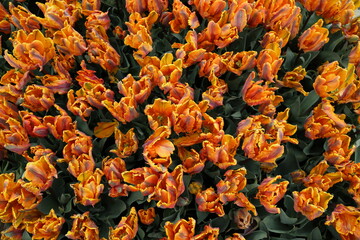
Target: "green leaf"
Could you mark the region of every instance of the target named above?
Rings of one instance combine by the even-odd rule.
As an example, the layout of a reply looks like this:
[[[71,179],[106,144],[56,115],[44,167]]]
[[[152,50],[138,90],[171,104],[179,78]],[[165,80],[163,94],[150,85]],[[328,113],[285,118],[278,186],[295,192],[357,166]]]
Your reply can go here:
[[[211,226],[214,227],[218,227],[220,230],[220,232],[224,232],[228,226],[230,222],[230,217],[227,215],[223,216],[225,217],[218,217],[211,221]]]
[[[293,228],[293,226],[283,225],[285,224],[281,223],[280,215],[279,214],[277,215],[270,215],[264,218],[262,222],[264,223],[266,227],[270,232],[279,233],[286,233],[290,232]]]
[[[246,239],[249,240],[259,240],[264,239],[268,237],[266,232],[261,230],[257,230],[259,231],[255,231],[249,235],[246,236]]]
[[[200,223],[206,219],[206,218],[209,214],[209,212],[207,212],[199,211],[197,208],[196,210],[197,220],[196,218],[197,223]]]
[[[300,58],[301,62],[302,60],[301,65],[305,68],[307,68],[312,61],[317,57],[320,52],[318,51],[311,51],[313,52],[308,52],[303,54]]]
[[[287,47],[285,58],[285,60],[283,64],[284,70],[289,71],[293,70],[296,57],[295,58],[295,53],[290,50],[292,49],[288,48]]]
[[[130,205],[136,201],[143,200],[144,198],[144,197],[140,191],[136,191],[138,192],[134,192],[130,193],[130,195],[126,201],[127,204]]]
[[[24,231],[22,236],[22,240],[32,240],[32,238],[28,232],[26,231]]]
[[[318,227],[317,227],[313,229],[308,237],[308,240],[315,240],[322,239],[321,231],[320,231]]]
[[[309,94],[308,96],[304,97],[305,98],[301,101],[300,110],[301,113],[304,114],[308,113],[318,101],[320,98],[313,89]]]
[[[360,163],[360,146],[358,146],[355,151],[355,160],[354,158],[355,163]]]
[[[78,129],[88,135],[91,136],[93,135],[93,132],[89,127],[87,122],[82,120],[79,116],[76,117],[77,127]]]
[[[292,225],[296,223],[298,219],[296,218],[289,217],[284,211],[282,208],[280,214],[280,219],[281,223],[285,224]]]
[[[119,217],[121,213],[125,211],[127,208],[126,204],[120,199],[116,198],[106,197],[104,199],[103,197],[101,202],[105,210],[97,214],[99,219],[102,220],[113,219]]]
[[[58,213],[58,209],[59,205],[58,201],[51,195],[49,195],[43,199],[39,204],[37,207],[39,211],[40,211],[45,214],[48,214],[52,208],[55,212]]]

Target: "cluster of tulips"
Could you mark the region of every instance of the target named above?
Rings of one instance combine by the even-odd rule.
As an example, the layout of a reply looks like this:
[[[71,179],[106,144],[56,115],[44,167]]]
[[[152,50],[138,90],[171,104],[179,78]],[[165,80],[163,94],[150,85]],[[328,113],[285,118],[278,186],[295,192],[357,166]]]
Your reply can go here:
[[[1,239],[158,239],[167,240],[188,239],[200,240],[219,239],[230,240],[274,238],[289,239],[307,224],[317,221],[319,236],[351,240],[360,239],[360,156],[356,149],[360,135],[360,19],[355,13],[360,1],[346,0],[188,0],[128,0],[124,1],[76,0],[49,0],[43,1],[17,0],[0,3],[1,74],[0,85],[0,201]],[[294,149],[308,153],[312,148],[317,148],[317,153],[284,171]],[[283,232],[265,221],[272,217],[284,224],[288,219],[294,227]],[[341,58],[320,60],[321,50],[327,47],[330,51],[342,53]],[[303,107],[295,101],[303,102],[313,99],[304,118],[291,117]],[[343,198],[335,196],[333,189],[341,185]],[[258,33],[253,40],[248,34]],[[103,216],[110,212],[112,217]]]

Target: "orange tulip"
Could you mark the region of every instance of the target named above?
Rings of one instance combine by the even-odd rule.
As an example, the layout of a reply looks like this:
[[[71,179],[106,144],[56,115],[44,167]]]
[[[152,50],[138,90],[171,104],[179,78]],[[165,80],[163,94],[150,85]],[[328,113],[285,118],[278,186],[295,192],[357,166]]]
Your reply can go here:
[[[168,240],[175,240],[179,239],[188,240],[193,239],[193,237],[195,233],[195,226],[196,222],[195,219],[194,219],[190,217],[188,221],[181,219],[175,223],[170,223],[172,222],[167,221],[164,226],[166,235]]]
[[[88,40],[88,51],[87,51],[90,58],[90,61],[93,63],[99,64],[103,69],[113,73],[117,71],[120,65],[120,56],[117,52],[110,44],[110,43],[101,38],[95,39],[94,38]]]
[[[48,215],[45,216],[36,220],[32,226],[33,230],[31,233],[33,234],[33,239],[44,239],[48,240],[55,239],[59,236],[62,226],[65,222],[65,219],[62,217],[57,217],[54,210],[52,209],[51,209]]]
[[[118,157],[116,158],[105,158],[102,163],[102,169],[107,180],[109,185],[111,188],[109,191],[109,196],[113,197],[126,196],[128,195],[125,184],[121,182],[124,180],[121,174],[126,171],[126,165],[125,161]]]
[[[1,129],[4,129],[8,127],[8,126],[6,123],[6,122],[9,118],[18,119],[19,117],[18,109],[16,105],[8,101],[8,100],[5,96],[1,96],[0,94],[0,125]]]
[[[139,12],[135,12],[129,15],[129,22],[127,22],[125,23],[128,28],[128,31],[132,34],[137,34],[137,32],[145,28],[148,32],[152,29],[152,27],[158,19],[159,15],[155,11],[151,11],[147,16],[143,17],[142,16]]]
[[[238,233],[234,233],[231,237],[228,237],[224,240],[245,240],[245,239],[242,235]]]
[[[9,2],[9,10],[11,14],[9,17],[9,21],[18,29],[22,29],[29,33],[33,31],[33,30],[40,29],[40,25],[38,21],[36,19],[35,15],[30,12],[29,10],[24,7],[20,5],[16,7],[14,5],[12,2]]]
[[[0,2],[0,32],[2,32],[6,34],[10,34],[11,32],[11,24],[9,20],[8,20],[10,17],[11,16],[2,4]]]
[[[124,78],[118,82],[118,85],[119,93],[125,96],[125,97],[129,97],[134,96],[137,103],[140,104],[144,103],[150,95],[153,88],[152,82],[148,76],[141,77],[141,79],[137,81],[135,80],[131,74],[129,74]]]
[[[204,229],[201,233],[197,234],[194,238],[194,240],[217,240],[219,235],[219,228],[212,228],[211,226],[207,225],[205,225]]]
[[[208,24],[207,28],[205,29],[200,33],[199,32],[198,40],[199,48],[203,48],[207,50],[208,51],[213,51],[215,48],[216,45],[219,48],[223,48],[227,46],[233,42],[239,37],[237,28],[229,24],[220,25],[219,23],[215,23],[214,21],[210,21]]]
[[[93,109],[88,102],[86,98],[86,94],[84,90],[82,89],[78,90],[76,93],[76,98],[74,95],[74,90],[70,89],[67,94],[68,100],[67,105],[67,109],[75,115],[80,116],[83,121],[87,121],[86,118],[90,116]]]
[[[37,29],[28,34],[27,34],[22,30],[16,31],[12,40],[14,47],[13,51],[13,55],[10,55],[6,49],[4,57],[7,61],[12,67],[25,70],[25,71],[32,70],[39,68],[41,70],[44,65],[55,56],[55,49],[53,45],[53,41],[49,38],[44,37],[44,36],[40,30]]]
[[[164,126],[162,126],[157,128],[153,134],[149,136],[149,137],[145,142],[143,146],[144,150],[143,151],[143,155],[146,161],[152,168],[161,170],[162,166],[167,168],[172,162],[171,155],[175,149],[174,145],[170,140],[165,139],[168,138],[171,132],[169,128]]]
[[[353,194],[353,198],[358,205],[360,202],[360,180],[359,176],[360,172],[360,165],[359,163],[349,162],[343,166],[339,166],[343,175],[342,175],[344,180],[349,182],[350,184],[348,191],[352,196]]]
[[[360,44],[358,41],[357,44],[354,46],[349,54],[349,63],[351,63],[355,65],[355,66],[359,66],[360,64]]]
[[[329,101],[323,101],[316,107],[314,109],[311,116],[307,119],[304,126],[306,131],[305,135],[312,140],[320,138],[324,138],[333,137],[340,134],[345,134],[351,130],[351,128],[344,120],[346,116],[342,113],[341,115],[334,113],[334,108]]]
[[[0,213],[0,218],[2,222],[13,223],[14,227],[19,227],[21,221],[15,222],[19,219],[22,219],[26,213],[33,209],[38,205],[42,198],[40,194],[35,194],[31,191],[33,190],[29,183],[26,183],[21,179],[15,182],[15,176],[12,172],[8,174],[0,174],[0,204],[1,208]]]
[[[99,240],[99,230],[95,223],[91,220],[89,212],[86,212],[82,214],[77,214],[70,217],[74,219],[71,230],[67,232],[66,236],[67,238],[75,240],[80,239],[84,239]]]
[[[179,33],[181,29],[185,29],[189,24],[192,29],[198,28],[197,27],[199,26],[199,22],[195,12],[191,12],[189,8],[183,4],[180,0],[174,0],[173,5],[173,11],[172,9],[173,18],[169,23],[171,30],[175,33]]]
[[[271,164],[272,168],[276,167],[275,160],[282,155],[284,151],[284,147],[280,144],[282,140],[278,137],[282,135],[275,132],[271,134],[266,134],[265,132],[266,126],[270,126],[271,122],[270,118],[263,115],[259,115],[257,116],[253,116],[239,122],[237,130],[238,134],[243,135],[244,140],[243,141],[242,148],[244,151],[246,156],[250,158],[263,164]]]
[[[54,116],[50,116],[48,115],[43,118],[43,123],[48,126],[49,131],[55,138],[60,139],[61,139],[65,130],[69,130],[71,132],[75,131],[76,127],[76,123],[74,123],[69,115],[62,108],[55,104],[55,108],[60,112],[60,115]]]
[[[17,87],[10,84],[6,84],[5,86],[0,86],[0,95],[3,96],[9,101],[13,103],[17,103],[22,100],[22,91],[15,88]]]
[[[172,44],[172,48],[179,48],[176,52],[176,57],[183,60],[183,64],[184,68],[188,67],[196,63],[201,61],[206,51],[205,49],[199,47],[198,42],[198,36],[196,32],[197,31],[191,30],[193,31],[188,31],[185,37],[185,39],[186,43],[184,44],[176,43]]]
[[[337,171],[338,172],[333,172],[325,174],[324,174],[329,166],[326,161],[327,160],[323,160],[311,170],[308,176],[302,179],[303,182],[306,187],[315,187],[320,189],[324,191],[326,191],[335,184],[342,181],[342,173]]]
[[[203,158],[201,159],[199,154],[196,150],[192,149],[191,150],[191,151],[186,150],[184,147],[178,147],[178,155],[182,163],[183,168],[185,173],[193,174],[200,173],[203,169],[205,167]]]
[[[256,65],[256,58],[257,52],[253,51],[243,51],[235,54],[231,57],[229,62],[226,66],[228,70],[240,76],[242,72],[242,71],[254,68]]]
[[[265,208],[269,213],[280,213],[280,208],[276,208],[276,203],[280,201],[284,196],[287,190],[287,187],[289,183],[288,181],[283,181],[280,183],[274,184],[274,182],[281,178],[281,175],[277,175],[277,176],[273,178],[269,177],[263,180],[261,184],[258,187],[258,193],[257,193],[255,198],[260,200],[260,202]]]
[[[55,160],[56,157],[54,152],[50,149],[44,147],[40,145],[38,145],[30,147],[30,151],[32,155],[35,155],[32,157],[30,157],[27,152],[24,152],[22,156],[25,157],[28,162],[34,162],[40,160],[40,158],[44,156],[48,158],[52,161]]]
[[[154,193],[155,189],[155,187],[157,184],[160,177],[160,173],[154,169],[148,167],[145,167],[141,168],[131,169],[130,171],[126,171],[121,174],[125,182],[131,184],[126,188],[130,191],[139,191],[145,196],[149,195]]]
[[[276,78],[277,78],[277,74],[284,60],[283,58],[280,58],[281,53],[281,49],[279,45],[280,44],[274,43],[268,45],[266,49],[261,50],[258,56],[257,61],[257,68],[259,72],[259,77],[267,81],[273,82],[275,77]]]
[[[279,97],[275,95],[275,91],[278,88],[274,87],[269,87],[268,83],[265,83],[265,84],[261,86],[263,82],[263,80],[257,81],[252,81],[255,77],[255,72],[252,72],[247,79],[245,83],[241,92],[244,101],[250,106],[261,105],[261,104],[266,105],[271,104],[269,103],[274,103],[276,104],[279,100],[276,99],[280,97],[282,102],[282,98],[280,95]]]
[[[145,210],[146,209],[141,209],[138,211],[138,215],[140,219],[141,223],[146,224],[144,225],[149,225],[154,222],[156,216],[155,212],[155,208],[152,207]]]
[[[153,104],[148,104],[145,108],[144,112],[146,115],[148,119],[150,127],[154,130],[161,126],[166,126],[171,127],[171,117],[176,106],[174,105],[169,101],[163,100],[159,98],[156,98]]]
[[[157,203],[157,207],[162,208],[174,208],[180,196],[185,190],[185,186],[183,180],[183,172],[182,165],[178,165],[171,174],[166,170],[160,177],[155,188],[154,196],[151,196],[151,199],[158,201]]]
[[[317,14],[321,16],[328,22],[338,23],[339,21],[342,25],[346,25],[351,20],[354,13],[355,8],[354,3],[353,1],[333,1],[329,0],[321,2],[317,1],[313,1],[309,2],[309,1],[302,0],[298,2],[301,2],[305,8],[309,11],[315,11],[316,13]]]
[[[225,53],[221,55],[214,53],[209,52],[205,53],[203,58],[201,62],[199,64],[200,68],[199,71],[199,75],[200,77],[204,76],[208,77],[211,82],[210,78],[212,74],[212,73],[216,76],[214,77],[219,77],[224,74],[227,70],[226,67],[229,62],[231,57],[232,57],[233,52],[225,52]]]
[[[12,194],[17,193],[19,193],[20,184],[14,181],[15,177],[15,173],[2,173],[4,174],[0,174],[0,207],[1,205],[0,217],[1,221],[6,223],[10,223],[14,220],[19,209],[21,210],[22,208],[20,204],[18,203],[17,199],[12,199]]]
[[[35,112],[48,110],[51,106],[53,106],[55,101],[54,94],[53,92],[46,87],[38,85],[32,84],[34,85],[29,85],[26,89],[24,95],[24,101],[21,106],[23,106],[30,109],[30,110]]]
[[[316,92],[319,96],[323,98],[330,97],[334,98],[335,94],[342,88],[346,86],[343,85],[349,84],[347,77],[347,70],[343,68],[340,67],[338,62],[336,61],[330,63],[326,63],[319,68],[320,75],[318,75],[314,82],[313,86]]]
[[[93,205],[91,206],[93,206],[100,201],[99,197],[102,192],[103,192],[104,186],[104,185],[100,183],[101,181],[101,177],[103,176],[103,172],[98,168],[94,171],[96,172],[91,171],[87,171],[83,173],[80,174],[77,178],[80,182],[81,183],[71,184],[71,186],[74,190],[75,195],[76,199],[75,198],[75,203],[80,203],[85,206]]]
[[[239,229],[248,229],[251,225],[253,221],[252,215],[251,215],[247,209],[243,208],[236,210],[233,214],[233,219],[235,223]]]
[[[119,223],[114,229],[110,227],[109,240],[121,240],[134,239],[137,233],[138,229],[138,216],[135,207],[132,207],[128,216],[126,217],[122,217]]]
[[[202,97],[204,101],[205,100],[209,102],[209,109],[213,109],[219,106],[222,106],[223,104],[223,95],[227,92],[228,88],[227,84],[223,81],[219,82],[224,85],[217,86],[211,85],[206,91],[202,93]]]
[[[36,17],[37,21],[41,23],[44,28],[52,30],[58,30],[63,28],[66,21],[72,26],[73,26],[77,20],[81,17],[81,5],[77,2],[71,1],[65,2],[58,0],[50,0],[44,3],[37,2],[36,4],[39,8],[43,12],[44,18]]]
[[[342,165],[350,161],[350,158],[354,152],[356,147],[355,146],[349,147],[350,145],[351,139],[349,136],[345,135],[338,135],[340,136],[335,136],[328,139],[327,142],[327,150],[323,153],[324,157],[327,162],[333,165]]]
[[[321,216],[324,213],[328,206],[329,201],[333,198],[333,195],[313,187],[309,187],[305,189],[304,189],[300,192],[295,191],[293,192],[294,200],[294,209],[296,212],[300,212],[311,221],[312,220],[316,218]]]
[[[6,122],[6,123],[9,127],[6,129],[1,129],[0,132],[0,142],[3,147],[8,150],[16,153],[21,154],[25,151],[30,147],[29,139],[25,129],[21,126],[20,122],[10,117]]]
[[[116,101],[112,102],[108,100],[104,100],[101,102],[103,106],[105,106],[108,110],[113,116],[113,117],[124,124],[127,122],[131,122],[131,121],[139,116],[139,114],[136,109],[137,108],[137,104],[134,97],[121,97],[120,102],[116,102]]]
[[[168,8],[168,0],[137,0],[139,1],[131,0],[126,0],[126,9],[129,13],[133,13],[138,12],[136,13],[141,13],[145,11],[150,11],[148,12],[154,11],[160,14]]]
[[[86,15],[93,12],[93,11],[100,10],[101,2],[101,0],[83,0],[81,4],[82,8],[82,13]]]
[[[270,16],[271,16],[268,23],[267,22],[267,27],[277,32],[282,30],[285,29],[289,31],[290,35],[290,39],[291,39],[295,38],[299,31],[302,16],[300,7],[296,6],[295,1],[284,1],[289,3],[278,5],[282,7],[281,8],[275,12],[272,12],[268,11]]]
[[[172,120],[174,131],[178,134],[182,132],[189,133],[193,133],[199,131],[201,127],[202,123],[202,113],[206,111],[208,105],[206,101],[203,101],[198,104],[191,100],[187,100],[187,101],[177,105],[172,115]]]
[[[54,178],[57,178],[57,171],[54,166],[50,161],[50,159],[46,156],[42,156],[39,160],[32,162],[28,162],[26,166],[25,171],[23,176],[35,187],[39,189],[39,191],[44,191],[51,187]]]
[[[56,93],[61,94],[65,94],[69,91],[72,81],[71,77],[66,76],[61,74],[62,75],[51,75],[47,74],[43,76],[39,77],[38,75],[37,78],[41,80],[42,84],[53,92]]]
[[[184,83],[179,82],[177,83],[175,83],[168,93],[168,95],[167,97],[172,103],[179,104],[189,101],[193,101],[194,99],[194,89],[191,87],[190,87],[188,83],[182,84]]]
[[[14,69],[10,69],[1,77],[0,82],[2,85],[6,85],[9,84],[14,85],[17,90],[23,90],[23,89],[27,83],[31,78],[29,74],[29,71],[24,72]]]
[[[236,159],[234,158],[238,147],[239,145],[240,138],[239,137],[235,138],[231,135],[225,134],[222,139],[221,142],[220,146],[218,146],[206,140],[203,143],[203,148],[201,152],[202,157],[207,159],[213,163],[217,166],[222,169],[226,169],[230,166],[236,165],[237,163]]]
[[[313,51],[317,51],[325,45],[329,40],[328,36],[329,32],[328,29],[322,27],[323,23],[323,19],[319,19],[318,21],[305,31],[301,35],[298,40],[299,48],[305,52]]]
[[[129,130],[126,134],[124,134],[119,130],[115,127],[115,143],[117,147],[118,148],[110,151],[113,152],[118,156],[121,158],[125,158],[130,156],[137,151],[138,147],[138,140],[134,132],[133,128]]]
[[[98,26],[100,26],[107,30],[110,28],[110,19],[108,15],[108,12],[104,12],[96,10],[97,11],[90,11],[91,13],[87,16],[85,24],[86,29],[89,29],[94,28]],[[119,28],[116,28],[115,26],[115,28],[119,30]],[[121,27],[119,26],[118,26],[116,27]],[[83,12],[84,14],[84,11]]]
[[[25,230],[26,229],[20,228],[15,228],[12,224],[10,227],[1,232],[3,240],[22,240],[23,238],[23,234]]]
[[[220,17],[222,12],[225,8],[227,3],[223,0],[192,0],[188,3],[195,6],[197,11],[201,16],[203,18],[210,20],[218,21]]]
[[[69,161],[67,170],[68,170],[70,174],[77,178],[80,174],[85,172],[87,171],[91,171],[92,173],[95,167],[95,162],[92,155],[91,151],[90,149],[89,154],[84,153],[76,157],[75,156]]]
[[[60,30],[55,32],[53,40],[56,45],[57,49],[61,52],[66,55],[71,55],[78,56],[83,54],[87,49],[86,47],[86,43],[83,38],[81,34],[79,33],[67,23],[65,23],[65,27]]]
[[[213,188],[209,187],[211,188],[205,189],[207,190],[202,191],[196,195],[196,202],[198,206],[198,210],[200,211],[204,211],[212,213],[215,213],[220,217],[224,216],[225,214],[222,203],[220,201],[219,195],[215,192]]]
[[[297,184],[301,184],[304,177],[305,179],[306,175],[306,172],[300,169],[295,171],[294,171],[290,173],[291,179],[292,177],[292,182],[296,183]]]
[[[301,93],[305,96],[309,95],[308,94],[303,88],[303,87],[300,82],[301,81],[303,80],[306,75],[306,69],[301,66],[299,66],[297,67],[291,71],[285,73],[285,75],[281,80],[275,81],[279,84],[284,87],[294,88],[297,91]]]
[[[19,112],[22,119],[22,124],[28,135],[35,137],[46,137],[48,134],[48,127],[42,123],[42,119],[41,118],[36,116],[32,113],[30,113],[27,111],[21,111]]]
[[[353,224],[360,220],[360,213],[359,209],[351,206],[346,206],[342,204],[337,204],[336,207],[329,217],[328,215],[327,217],[327,221],[324,223],[327,225],[332,225],[340,235],[341,239],[359,239],[360,237],[360,229],[358,224]]]
[[[271,44],[273,44],[274,43],[279,45],[281,49],[282,48],[285,47],[289,40],[290,36],[290,32],[286,29],[281,29],[283,30],[275,31],[268,31],[264,34],[263,39],[261,42],[261,45],[264,49],[271,48]]]
[[[223,180],[221,180],[216,184],[217,189],[217,193],[222,203],[225,204],[228,202],[236,200],[238,192],[244,189],[247,183],[247,180],[245,176],[246,174],[246,169],[244,168],[238,168],[240,169],[232,170],[227,170],[224,175],[227,177]]]
[[[69,131],[71,130],[65,130],[63,134],[63,141],[67,143],[63,149],[63,153],[64,159],[60,160],[62,161],[69,162],[83,154],[91,154],[92,146],[92,141],[91,137],[88,136],[81,132],[77,130],[74,132]]]
[[[145,11],[146,11],[147,7],[147,0],[141,0],[137,1],[131,0],[126,0],[126,10],[130,13],[135,13],[133,12],[141,13]]]
[[[82,70],[77,71],[76,81],[78,82],[81,87],[83,87],[85,83],[90,83],[95,85],[98,84],[103,84],[104,82],[105,81],[101,78],[98,78],[95,73],[96,73],[96,71],[88,69],[87,70],[86,64],[84,60],[82,60],[80,65],[81,65]]]

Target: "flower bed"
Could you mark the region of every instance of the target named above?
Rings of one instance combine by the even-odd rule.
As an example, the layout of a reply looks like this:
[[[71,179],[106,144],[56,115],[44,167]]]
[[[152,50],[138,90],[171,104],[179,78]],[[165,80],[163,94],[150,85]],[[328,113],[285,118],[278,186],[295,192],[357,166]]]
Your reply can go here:
[[[343,0],[325,1],[203,0],[82,0],[13,1],[5,0],[0,5],[1,56],[0,61],[0,202],[1,239],[205,239],[235,240],[247,239],[360,239],[360,81],[360,20],[355,13],[360,1]]]

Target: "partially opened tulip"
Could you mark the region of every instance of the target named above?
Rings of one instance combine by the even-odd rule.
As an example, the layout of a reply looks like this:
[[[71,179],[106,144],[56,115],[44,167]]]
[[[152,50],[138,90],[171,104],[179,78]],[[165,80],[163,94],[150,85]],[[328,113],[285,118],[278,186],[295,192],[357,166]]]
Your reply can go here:
[[[299,192],[295,191],[293,192],[294,200],[294,209],[296,212],[300,212],[306,217],[310,220],[312,220],[321,216],[325,211],[328,207],[329,202],[333,197],[333,195],[326,192],[313,187],[309,187]]]
[[[299,43],[299,48],[305,52],[313,51],[317,51],[326,44],[329,40],[328,36],[329,32],[327,28],[322,27],[323,25],[323,21],[324,20],[320,19],[300,36],[298,41]]]
[[[14,47],[13,51],[13,55],[10,55],[6,49],[4,57],[11,66],[18,69],[26,70],[33,70],[38,68],[42,69],[44,65],[52,59],[55,55],[55,50],[53,41],[49,38],[45,37],[40,30],[37,29],[28,34],[25,31],[21,30],[14,32],[13,43]]]

